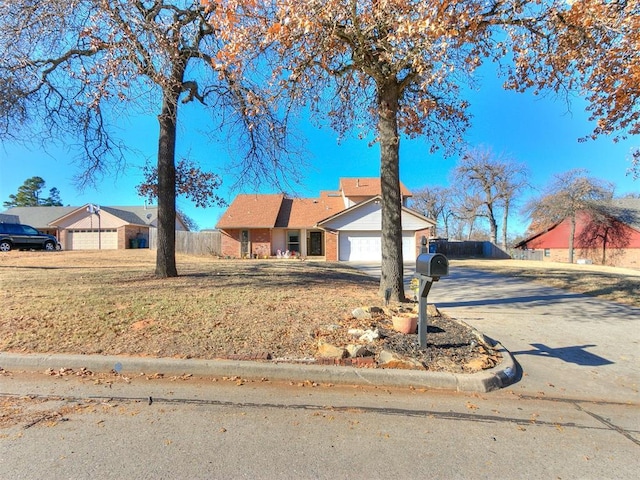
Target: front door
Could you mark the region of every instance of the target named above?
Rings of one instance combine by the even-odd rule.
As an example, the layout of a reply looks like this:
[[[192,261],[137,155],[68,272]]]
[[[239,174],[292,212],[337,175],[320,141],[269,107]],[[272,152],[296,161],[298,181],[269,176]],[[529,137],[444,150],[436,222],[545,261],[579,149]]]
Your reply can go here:
[[[241,258],[248,258],[250,253],[249,231],[247,230],[242,230],[241,233]]]
[[[323,249],[322,232],[318,231],[314,231],[310,232],[310,236],[309,249],[308,255],[313,256],[323,256]]]

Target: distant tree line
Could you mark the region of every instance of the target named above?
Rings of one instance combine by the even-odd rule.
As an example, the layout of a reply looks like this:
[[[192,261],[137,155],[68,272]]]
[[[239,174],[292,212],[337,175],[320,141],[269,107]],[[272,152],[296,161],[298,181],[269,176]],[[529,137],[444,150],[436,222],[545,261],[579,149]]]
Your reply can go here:
[[[476,148],[468,151],[462,156],[451,175],[451,187],[437,185],[424,187],[414,194],[412,207],[437,222],[432,236],[462,240],[488,240],[498,245],[498,228],[501,222],[500,246],[507,251],[509,247],[508,221],[512,210],[522,198],[524,193],[534,187],[527,182],[528,172],[526,167],[504,156],[497,156],[488,148]],[[540,194],[531,198],[517,209],[519,214],[526,217],[530,222],[526,236],[541,232],[565,219],[570,221],[569,246],[569,263],[573,262],[574,244],[576,240],[576,224],[579,213],[588,214],[590,222],[580,235],[589,237],[593,243],[599,238],[605,238],[611,245],[625,242],[611,202],[614,198],[614,184],[590,176],[586,169],[576,169],[556,175],[542,190]],[[580,238],[581,244],[590,243],[584,238]],[[628,197],[639,198],[632,194]]]
[[[527,167],[504,155],[496,155],[490,148],[478,147],[465,152],[451,174],[451,187],[438,186],[426,187],[416,192],[413,198],[413,207],[428,217],[437,221],[435,236],[471,240],[489,240],[498,245],[499,221],[501,221],[500,243],[503,249],[507,249],[508,237],[508,220],[515,203],[528,186],[527,179]],[[489,227],[489,231],[483,230],[481,225],[484,218]]]

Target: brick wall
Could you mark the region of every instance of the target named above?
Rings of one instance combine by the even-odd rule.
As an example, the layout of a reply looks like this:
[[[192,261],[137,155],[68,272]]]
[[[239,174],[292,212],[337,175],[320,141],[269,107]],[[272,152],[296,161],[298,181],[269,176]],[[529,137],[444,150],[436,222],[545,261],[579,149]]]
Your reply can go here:
[[[605,252],[605,265],[628,268],[640,268],[640,248],[627,248],[625,249],[610,249]],[[574,263],[581,259],[589,259],[593,264],[602,265],[602,249],[584,249],[576,248],[574,251]],[[568,249],[549,249],[550,256],[543,256],[544,261],[568,263],[569,253]]]
[[[58,240],[64,250],[68,248],[67,244],[68,232],[66,229],[64,229],[60,231]]]
[[[146,240],[146,246],[149,247],[149,231],[148,227],[143,227],[131,225],[126,225],[118,228],[118,249],[130,249],[130,240],[142,238]]]
[[[427,252],[428,250],[428,239],[430,238],[430,234],[433,227],[421,230],[415,232],[415,255],[416,258],[421,252],[422,246],[421,242],[423,235],[427,240]]]
[[[338,236],[337,232],[325,231],[325,257],[326,261],[338,261]]]
[[[263,258],[266,256],[273,256],[274,254],[271,250],[271,230],[266,228],[264,229],[253,229],[249,231],[249,238],[251,249],[251,254]],[[221,245],[221,255],[225,257],[240,258],[241,254],[241,229],[230,229],[222,232]]]
[[[241,231],[237,229],[230,230],[226,230],[222,233],[221,248],[221,255],[225,257],[230,257],[239,258],[241,249],[240,235]]]
[[[260,258],[264,258],[266,256],[271,256],[274,254],[271,250],[271,233],[270,229],[255,229],[250,231],[251,251],[252,255],[256,255]]]

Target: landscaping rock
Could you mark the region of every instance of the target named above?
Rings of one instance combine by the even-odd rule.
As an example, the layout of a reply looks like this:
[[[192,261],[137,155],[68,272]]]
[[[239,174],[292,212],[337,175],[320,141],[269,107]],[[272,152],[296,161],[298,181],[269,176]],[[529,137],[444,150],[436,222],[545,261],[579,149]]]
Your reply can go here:
[[[351,337],[359,338],[366,333],[364,329],[354,328],[348,330],[348,335],[353,336]]]
[[[472,371],[478,371],[486,369],[493,368],[500,360],[495,356],[485,355],[478,358],[473,359],[465,364],[465,368]]]
[[[432,304],[428,304],[427,307],[427,315],[431,317],[440,317],[441,315],[440,311],[437,309],[436,305]]]
[[[357,319],[362,320],[367,320],[372,318],[371,313],[366,310],[366,309],[360,307],[355,309],[352,312],[352,316]]]
[[[344,348],[340,347],[321,341],[318,344],[317,356],[321,358],[345,358],[348,354]]]
[[[355,344],[351,344],[347,345],[346,349],[348,353],[351,358],[363,357],[372,356],[375,354],[366,348],[368,347],[361,345]]]
[[[412,358],[402,356],[394,352],[387,350],[382,350],[378,356],[378,366],[382,368],[407,369],[414,369],[424,370],[425,368],[421,362]]]
[[[369,330],[365,331],[365,333],[359,337],[359,341],[370,343],[379,338],[380,336],[378,329],[374,329],[376,330]]]

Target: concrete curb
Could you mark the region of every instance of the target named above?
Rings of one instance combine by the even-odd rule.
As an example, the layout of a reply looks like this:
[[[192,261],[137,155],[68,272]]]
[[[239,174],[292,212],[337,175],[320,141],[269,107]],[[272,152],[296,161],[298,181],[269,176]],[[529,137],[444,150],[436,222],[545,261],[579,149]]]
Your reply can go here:
[[[8,371],[31,371],[43,372],[50,368],[54,370],[69,368],[76,370],[84,368],[96,373],[109,373],[119,365],[120,374],[137,375],[141,373],[153,374],[160,373],[170,376],[188,374],[207,377],[236,376],[248,379],[258,379],[265,378],[276,381],[312,382],[337,384],[440,389],[467,392],[487,392],[507,386],[515,379],[516,372],[515,363],[509,352],[498,344],[494,347],[502,354],[502,362],[495,367],[473,374],[459,374],[410,370],[362,368],[338,366],[303,365],[271,361],[261,362],[253,361],[178,359],[121,356],[22,354],[0,353],[0,367]]]

